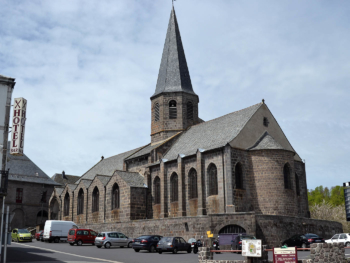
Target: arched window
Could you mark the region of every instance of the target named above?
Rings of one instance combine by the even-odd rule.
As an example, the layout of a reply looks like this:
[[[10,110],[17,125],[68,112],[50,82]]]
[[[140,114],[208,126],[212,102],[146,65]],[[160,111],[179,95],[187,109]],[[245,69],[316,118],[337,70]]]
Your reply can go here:
[[[296,188],[296,192],[297,196],[300,196],[300,191],[299,178],[296,172],[295,174],[295,178]]]
[[[217,173],[217,169],[215,165],[211,163],[208,169],[209,181],[209,196],[212,195],[217,195],[218,193],[218,186]]]
[[[187,102],[187,119],[189,120],[193,120],[193,114],[194,116],[193,111],[193,106],[192,102]]]
[[[92,212],[96,212],[99,211],[99,191],[97,187],[95,187],[93,191],[92,198]]]
[[[284,178],[284,185],[285,189],[291,189],[290,171],[290,168],[288,163],[287,162],[284,166],[283,170]]]
[[[115,183],[113,186],[112,191],[112,210],[115,209],[121,208],[120,207],[120,193],[118,184]]]
[[[69,193],[67,192],[64,199],[64,216],[68,216],[69,215],[70,199]]]
[[[169,119],[177,119],[177,106],[176,106],[177,104],[175,100],[171,100],[169,103]]]
[[[159,105],[157,102],[155,105],[154,112],[155,116],[154,114],[155,121],[159,121],[159,115],[160,117],[159,112]]]
[[[78,195],[77,211],[78,216],[79,215],[84,213],[84,193],[83,189],[80,189]]]
[[[197,174],[196,170],[192,168],[189,173],[189,178],[188,176],[189,184],[188,182],[189,188],[189,199],[198,198],[197,183]]]
[[[161,197],[160,184],[160,178],[157,176],[154,180],[154,203],[156,204],[160,204],[161,200],[160,195]]]
[[[171,202],[175,202],[178,201],[178,175],[175,173],[173,173],[170,179],[170,200]]]
[[[243,189],[243,174],[242,167],[241,163],[237,163],[235,169],[235,188],[238,189]]]

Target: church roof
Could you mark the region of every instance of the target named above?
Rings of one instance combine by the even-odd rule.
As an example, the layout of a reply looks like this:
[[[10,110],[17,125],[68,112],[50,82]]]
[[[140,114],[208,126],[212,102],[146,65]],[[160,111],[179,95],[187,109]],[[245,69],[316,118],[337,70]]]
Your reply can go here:
[[[144,177],[140,174],[136,172],[117,171],[116,171],[117,175],[119,175],[129,186],[134,187],[145,187],[144,182]]]
[[[58,186],[62,184],[60,184],[54,181],[43,171],[32,161],[25,155],[21,156],[10,155],[10,142],[8,142],[7,153],[7,169],[9,169],[9,181],[18,181],[36,183],[52,185]]]
[[[163,51],[155,93],[153,94],[151,98],[161,93],[168,92],[184,92],[196,95],[192,87],[190,76],[186,60],[181,38],[176,16],[174,8],[172,9],[168,26],[166,38]]]
[[[262,136],[255,144],[255,145],[248,149],[249,150],[264,150],[269,149],[267,150],[277,149],[286,150],[267,132],[265,132]]]
[[[51,179],[60,184],[64,185],[69,184],[73,184],[78,180],[80,179],[80,176],[70,175],[65,174],[65,177],[68,179],[63,178],[62,174],[56,173],[51,178]]]
[[[252,106],[223,116],[215,119],[192,126],[180,136],[180,137],[165,155],[163,159],[170,160],[177,159],[178,155],[182,154],[186,156],[195,154],[198,149],[210,150],[224,146],[235,138],[243,128],[245,125],[262,104],[261,102]]]
[[[111,176],[103,175],[97,175],[97,177],[101,182],[104,186],[106,186],[111,178]]]
[[[55,187],[56,194],[59,196],[61,195],[64,190],[64,188],[62,187]]]

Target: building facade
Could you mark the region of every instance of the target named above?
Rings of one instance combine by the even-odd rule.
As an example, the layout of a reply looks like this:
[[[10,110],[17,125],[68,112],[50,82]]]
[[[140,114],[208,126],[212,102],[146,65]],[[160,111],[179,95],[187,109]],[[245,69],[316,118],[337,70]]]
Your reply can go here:
[[[89,170],[75,183],[54,191],[50,199],[50,209],[59,208],[59,219],[74,221],[82,226],[89,227],[99,231],[117,229],[130,236],[145,234],[180,235],[186,238],[206,236],[208,229],[220,237],[223,244],[239,233],[255,234],[270,246],[277,245],[284,239],[295,233],[314,232],[327,237],[342,229],[341,223],[309,219],[305,165],[292,146],[264,101],[206,122],[199,118],[199,98],[192,86],[174,8],[172,9],[169,23],[155,92],[151,97],[151,142],[145,146],[108,158],[103,158]]]

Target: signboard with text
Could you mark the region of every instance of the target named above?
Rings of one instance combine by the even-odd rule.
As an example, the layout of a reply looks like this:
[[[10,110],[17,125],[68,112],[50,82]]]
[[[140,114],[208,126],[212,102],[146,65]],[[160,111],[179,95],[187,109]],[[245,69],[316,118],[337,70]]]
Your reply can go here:
[[[10,154],[12,155],[16,155],[23,156],[24,138],[25,128],[26,116],[26,112],[27,100],[23,98],[15,98],[14,100],[13,111],[12,128],[11,141],[11,145]]]
[[[295,247],[290,247],[288,248],[273,248],[273,262],[276,263],[297,263],[298,261],[297,252],[297,248]]]
[[[257,239],[243,239],[242,242],[242,256],[251,257],[261,257],[262,255],[262,244],[261,240]]]

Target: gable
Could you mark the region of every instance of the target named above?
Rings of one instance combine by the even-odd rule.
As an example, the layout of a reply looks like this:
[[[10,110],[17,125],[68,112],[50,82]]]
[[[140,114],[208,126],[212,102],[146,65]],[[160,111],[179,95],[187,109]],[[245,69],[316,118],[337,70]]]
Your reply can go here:
[[[254,114],[249,120],[244,127],[236,137],[229,143],[233,148],[246,149],[253,147],[256,143],[263,135],[266,132],[273,137],[276,142],[281,145],[284,149],[289,151],[296,152],[288,140],[283,131],[279,125],[269,109],[266,104],[262,104],[262,105]],[[269,122],[268,127],[264,126],[263,121],[266,116]],[[294,159],[301,161],[300,157],[296,154]]]

